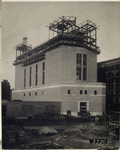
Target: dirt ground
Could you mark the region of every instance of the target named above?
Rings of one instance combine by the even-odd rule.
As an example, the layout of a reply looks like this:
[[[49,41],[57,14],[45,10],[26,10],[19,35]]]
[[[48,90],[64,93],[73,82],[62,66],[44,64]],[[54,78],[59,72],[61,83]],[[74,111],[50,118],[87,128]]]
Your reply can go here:
[[[105,126],[106,125],[95,125],[95,122],[73,122],[69,121],[71,122],[62,122],[55,124],[54,123],[49,125],[39,126],[22,126],[26,134],[26,142],[18,145],[10,145],[6,148],[12,149],[37,149],[40,147],[33,146],[37,143],[45,142],[45,143],[49,144],[53,143],[57,148],[64,149],[102,149],[106,148],[113,149],[118,149],[119,145],[119,143],[117,140],[113,140],[108,134],[108,132]],[[39,134],[37,131],[41,128],[42,128],[45,127],[49,129],[53,129],[58,133],[52,134]],[[107,139],[107,144],[92,144],[90,143],[90,139]],[[42,148],[46,149],[49,148],[53,148],[51,147],[47,147],[43,146]],[[33,144],[32,148],[29,146]]]
[[[34,143],[44,141],[51,141],[54,143],[58,144],[62,147],[66,149],[96,149],[109,147],[109,148],[113,149],[113,147],[116,148],[118,148],[118,141],[115,141],[115,144],[111,137],[110,138],[105,127],[105,125],[103,125],[99,126],[92,122],[93,123],[86,122],[88,123],[69,123],[61,125],[51,126],[45,126],[54,129],[59,133],[52,135],[33,135],[30,131],[33,129],[39,129],[39,126],[24,126],[25,131],[26,130],[28,141],[26,144]],[[107,139],[107,144],[90,144],[90,139]]]

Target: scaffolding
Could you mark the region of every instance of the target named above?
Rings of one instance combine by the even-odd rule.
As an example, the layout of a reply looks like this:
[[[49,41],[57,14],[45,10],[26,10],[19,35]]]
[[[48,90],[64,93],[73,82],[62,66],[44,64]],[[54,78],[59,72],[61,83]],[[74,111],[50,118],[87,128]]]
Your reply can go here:
[[[87,49],[97,54],[100,54],[100,50],[98,46],[97,45],[97,30],[98,28],[96,24],[89,20],[87,20],[83,22],[78,25],[76,25],[76,17],[72,16],[64,16],[60,17],[52,23],[50,23],[48,27],[49,29],[49,40],[46,42],[32,49],[32,46],[27,44],[27,37],[23,38],[23,42],[17,46],[16,47],[16,59],[13,64],[15,65],[20,63],[24,66],[26,66],[41,60],[44,60],[46,52],[47,52],[61,45],[67,45],[71,46],[82,47]],[[53,36],[51,39],[50,36],[50,32],[53,32]],[[18,57],[17,52],[18,50],[20,53],[20,55]]]

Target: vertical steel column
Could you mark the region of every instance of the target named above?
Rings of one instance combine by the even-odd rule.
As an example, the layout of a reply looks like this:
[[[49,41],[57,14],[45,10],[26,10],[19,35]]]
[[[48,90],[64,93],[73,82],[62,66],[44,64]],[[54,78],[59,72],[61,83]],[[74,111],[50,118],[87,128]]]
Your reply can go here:
[[[21,55],[21,50],[20,52],[20,57]]]
[[[63,15],[62,18],[62,35],[64,33],[63,26]]]
[[[58,35],[58,20],[57,22],[57,37]]]
[[[90,33],[90,48],[92,43],[91,42],[91,30]]]
[[[17,58],[17,48],[16,50],[16,60]]]
[[[74,24],[74,28],[76,31],[76,16],[75,19]]]
[[[95,45],[97,45],[97,31],[95,27]]]
[[[53,38],[54,36],[54,30],[53,32]]]
[[[50,27],[49,29],[49,40],[50,38]]]

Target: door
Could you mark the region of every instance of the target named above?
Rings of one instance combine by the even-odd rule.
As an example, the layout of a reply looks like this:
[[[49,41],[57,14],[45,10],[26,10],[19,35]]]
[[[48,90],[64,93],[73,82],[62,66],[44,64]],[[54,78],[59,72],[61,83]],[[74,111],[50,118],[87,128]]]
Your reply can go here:
[[[87,102],[80,102],[80,112],[86,112],[87,110]]]

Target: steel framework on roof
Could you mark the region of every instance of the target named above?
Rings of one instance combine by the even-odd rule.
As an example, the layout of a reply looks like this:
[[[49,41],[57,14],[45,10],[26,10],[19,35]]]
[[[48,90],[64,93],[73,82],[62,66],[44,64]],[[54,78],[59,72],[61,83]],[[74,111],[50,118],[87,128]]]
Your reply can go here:
[[[23,66],[26,66],[41,60],[45,59],[45,53],[51,50],[60,45],[65,45],[81,47],[85,48],[97,54],[101,53],[100,52],[100,50],[98,46],[97,45],[97,28],[98,28],[96,24],[89,20],[87,20],[78,25],[76,25],[76,17],[72,16],[64,16],[60,17],[52,23],[50,23],[48,27],[49,29],[49,35],[51,30],[52,32],[57,34],[58,35],[54,36],[46,42],[33,49],[32,49],[31,45],[28,45],[26,41],[27,39],[28,38],[23,38],[23,43],[16,46],[16,60],[14,61],[14,65],[21,63],[22,63]],[[17,51],[21,52],[19,56],[17,56]]]

